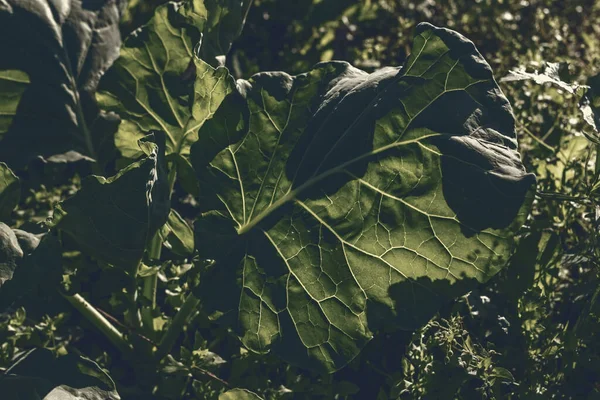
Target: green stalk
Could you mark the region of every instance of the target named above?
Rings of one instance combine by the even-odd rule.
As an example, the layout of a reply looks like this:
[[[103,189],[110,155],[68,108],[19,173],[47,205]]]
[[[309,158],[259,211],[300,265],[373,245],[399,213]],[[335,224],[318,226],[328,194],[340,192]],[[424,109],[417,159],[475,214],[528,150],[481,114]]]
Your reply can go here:
[[[113,325],[99,312],[79,294],[76,294],[71,296],[61,293],[62,296],[90,322],[123,354],[127,355],[131,353],[132,349],[128,342],[124,338],[121,332]]]
[[[151,305],[149,307],[145,307],[141,310],[142,322],[144,329],[150,334],[154,332],[153,316],[152,314],[156,306],[157,280],[157,275],[155,274],[144,278],[143,282],[142,295],[145,299],[149,301]],[[148,248],[148,257],[153,260],[160,260],[162,249],[162,239],[157,231],[152,239]],[[170,169],[168,177],[169,193],[172,193],[176,178],[176,169],[174,163]]]
[[[158,349],[155,355],[157,360],[160,360],[169,354],[179,335],[182,331],[185,324],[193,312],[195,312],[200,302],[193,294],[189,294],[181,307],[175,316],[172,321],[160,342]]]
[[[142,296],[150,302],[150,306],[143,307],[141,311],[143,326],[146,332],[154,332],[153,315],[152,316],[153,311],[156,307],[157,279],[157,275],[153,273],[153,275],[145,277],[143,281]],[[158,232],[157,232],[152,239],[149,245],[148,252],[148,257],[153,260],[157,260],[160,259],[162,247],[162,240]]]

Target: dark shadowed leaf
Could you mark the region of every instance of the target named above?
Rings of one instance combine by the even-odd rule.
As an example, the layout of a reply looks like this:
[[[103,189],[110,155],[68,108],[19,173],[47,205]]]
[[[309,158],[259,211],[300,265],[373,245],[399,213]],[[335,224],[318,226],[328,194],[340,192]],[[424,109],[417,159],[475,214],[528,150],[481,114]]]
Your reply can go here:
[[[3,55],[0,65],[0,109],[9,113],[0,119],[0,136],[4,136],[0,150],[0,158],[12,166],[22,167],[35,155],[47,156],[74,150],[95,158],[95,152],[89,128],[95,117],[93,97],[99,79],[117,57],[120,41],[118,23],[125,0],[104,0],[96,1],[68,0],[64,1],[42,0],[21,1],[15,0],[5,0],[0,5],[0,49]],[[28,75],[31,83],[26,85]]]
[[[5,283],[0,289],[0,310],[4,310],[16,302],[25,297],[29,297],[34,295],[36,289],[51,288],[52,291],[60,282],[63,270],[62,267],[62,251],[61,246],[57,238],[52,234],[35,235],[31,233],[17,229],[13,231],[24,254],[24,258],[20,259],[14,272],[11,279]]]
[[[12,212],[19,202],[21,189],[19,178],[11,171],[6,164],[0,162],[0,221],[9,219]]]
[[[92,360],[72,354],[61,357],[55,358],[51,351],[46,349],[36,349],[10,368],[0,379],[0,390],[3,400],[78,400],[82,399],[91,400],[120,400],[115,384],[108,374],[104,371]]]
[[[200,50],[200,55],[202,59],[214,66],[224,65],[225,57],[228,53],[234,40],[241,34],[249,8],[253,0],[205,0],[208,18]]]
[[[207,213],[196,221],[196,242],[200,253],[218,261],[197,290],[205,307],[236,314],[241,341],[251,350],[262,353],[272,350],[294,364],[333,372],[351,361],[378,330],[413,329],[428,320],[443,303],[488,280],[505,265],[513,246],[513,237],[526,218],[533,196],[535,177],[525,172],[518,152],[511,107],[494,80],[491,69],[469,40],[452,31],[422,24],[417,27],[412,53],[403,67],[385,68],[370,75],[343,62],[320,63],[304,75],[290,76],[281,72],[262,73],[238,84],[240,92],[229,95],[214,116],[202,128],[192,151],[192,163],[198,175]]]
[[[185,157],[180,154],[174,153],[167,157],[167,160],[175,164],[171,167],[176,169],[179,182],[184,190],[188,193],[196,197],[200,195],[199,187],[195,172],[189,160]]]
[[[18,264],[23,257],[23,252],[16,236],[12,229],[7,225],[1,222],[0,223],[0,286],[13,277],[13,274]]]
[[[170,208],[169,191],[164,154],[164,135],[156,133],[141,139],[139,145],[146,156],[122,170],[115,176],[108,178],[97,176],[91,176],[82,181],[82,188],[73,196],[55,207],[51,225],[69,234],[82,248],[101,260],[125,268],[134,268],[139,264],[148,241],[166,221]]]

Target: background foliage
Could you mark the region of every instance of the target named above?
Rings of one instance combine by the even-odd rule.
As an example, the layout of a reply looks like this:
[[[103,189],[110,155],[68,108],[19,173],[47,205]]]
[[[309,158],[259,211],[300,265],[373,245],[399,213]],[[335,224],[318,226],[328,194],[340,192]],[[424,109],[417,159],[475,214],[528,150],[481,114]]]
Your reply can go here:
[[[178,339],[175,352],[163,363],[161,374],[128,365],[86,321],[53,292],[27,296],[0,317],[0,366],[7,369],[26,349],[43,346],[58,354],[82,353],[110,371],[122,398],[145,398],[149,392],[157,398],[216,398],[227,386],[248,388],[268,399],[394,399],[398,398],[591,399],[600,397],[600,346],[596,337],[600,331],[600,314],[599,171],[597,147],[586,137],[597,133],[587,125],[579,108],[586,89],[570,91],[564,86],[523,81],[499,83],[514,107],[522,156],[528,170],[538,175],[538,196],[509,267],[488,283],[448,306],[418,331],[389,334],[372,341],[350,366],[335,374],[324,376],[296,369],[271,356],[259,356],[246,352],[232,334],[216,324],[200,307],[183,336]],[[600,72],[600,5],[597,1],[503,0],[429,0],[418,2],[399,0],[301,0],[292,2],[277,0],[254,0],[241,38],[235,42],[226,64],[236,77],[247,78],[257,71],[282,70],[291,73],[304,72],[317,62],[334,59],[346,60],[363,69],[374,70],[380,66],[401,64],[407,57],[414,27],[423,20],[454,29],[472,39],[493,68],[496,78],[508,75],[511,70],[543,71],[547,62],[559,63],[558,78],[570,85],[594,85],[593,77]],[[45,221],[54,205],[78,190],[83,170],[60,164],[32,164],[28,169],[31,185],[23,188],[19,208],[10,218],[11,226],[36,230],[35,222]],[[92,261],[76,251],[62,255],[72,274],[65,278],[68,289],[86,295],[91,302],[123,323],[126,302],[118,292],[126,280],[123,273]],[[157,303],[163,304],[164,315],[153,315],[155,324],[165,324],[198,278],[191,260],[170,252],[163,258],[173,260],[160,266]],[[147,21],[160,1],[133,1],[125,11],[120,30],[125,34]],[[198,207],[178,183],[173,201],[188,220],[196,217]],[[139,334],[139,340],[156,340]],[[38,296],[47,300],[40,308]]]

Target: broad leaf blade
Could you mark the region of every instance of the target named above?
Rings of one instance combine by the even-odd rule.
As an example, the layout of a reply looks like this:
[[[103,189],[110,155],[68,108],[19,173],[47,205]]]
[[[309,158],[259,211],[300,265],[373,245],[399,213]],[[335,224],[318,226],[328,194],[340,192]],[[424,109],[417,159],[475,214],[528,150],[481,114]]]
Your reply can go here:
[[[0,131],[6,131],[0,150],[0,158],[15,167],[22,167],[33,157],[38,155],[47,156],[74,150],[95,158],[95,152],[88,126],[96,116],[93,95],[99,79],[117,57],[120,40],[118,23],[125,0],[104,0],[97,2],[74,0],[63,1],[37,0],[28,1],[6,0],[0,6],[0,46],[3,56],[0,66],[1,70],[21,70],[28,75],[31,83],[24,88],[24,79],[19,87],[6,91],[0,91],[0,109],[11,109],[10,123],[4,118]],[[0,80],[3,87],[7,85],[6,78],[11,71],[3,71]],[[18,109],[13,108],[18,93],[22,93]]]
[[[217,264],[198,291],[204,305],[236,314],[242,343],[255,352],[275,351],[290,362],[327,371],[337,370],[354,358],[377,330],[398,328],[412,329],[427,321],[442,303],[489,279],[504,266],[513,246],[513,237],[525,219],[531,204],[536,177],[526,173],[518,155],[511,107],[494,80],[490,68],[469,40],[454,32],[422,23],[417,29],[412,54],[402,68],[386,68],[370,75],[341,62],[320,63],[307,73],[294,77],[278,72],[258,74],[239,86],[240,96],[232,94],[202,130],[192,152],[192,162],[207,196],[207,213],[195,223],[198,250],[217,259]],[[219,226],[219,243],[230,243],[229,247],[203,249],[201,244],[215,242],[214,231]]]
[[[11,171],[6,164],[0,162],[0,220],[8,220],[12,212],[19,202],[21,189],[19,178]]]
[[[3,399],[10,400],[37,400],[41,399],[54,400],[76,400],[80,399],[95,400],[120,400],[114,382],[107,373],[100,368],[94,361],[83,357],[71,354],[56,359],[50,350],[44,349],[36,349],[28,354],[25,358],[10,368],[7,375],[2,376],[0,383],[0,391],[3,395]]]
[[[233,82],[224,68],[214,68],[195,56],[193,50],[200,40],[207,18],[207,10],[202,0],[192,0],[181,4],[169,3],[157,8],[150,22],[125,40],[120,56],[102,82],[101,91],[97,97],[101,108],[117,113],[123,120],[115,138],[115,144],[123,156],[131,159],[138,156],[137,140],[151,130],[163,130],[167,136],[167,153],[189,154],[189,147],[197,138],[197,131],[206,119],[210,118],[225,96],[232,90]]]
[[[170,210],[169,191],[164,154],[164,136],[158,134],[148,136],[140,141],[140,147],[147,156],[122,170],[115,176],[108,178],[97,176],[91,176],[85,179],[76,195],[56,206],[51,225],[65,232],[86,251],[104,261],[127,269],[137,267],[143,255],[147,242],[166,221]]]

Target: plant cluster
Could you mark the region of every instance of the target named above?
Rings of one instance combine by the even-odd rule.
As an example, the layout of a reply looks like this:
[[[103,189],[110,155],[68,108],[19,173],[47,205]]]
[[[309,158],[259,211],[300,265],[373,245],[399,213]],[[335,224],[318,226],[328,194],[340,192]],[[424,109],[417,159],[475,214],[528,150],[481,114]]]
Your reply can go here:
[[[506,1],[298,1],[291,4],[270,0],[98,1],[6,0],[0,7],[0,275],[0,392],[8,398],[113,399],[232,399],[593,398],[599,394],[600,352],[595,336],[599,330],[599,211],[600,80],[591,66],[600,59],[600,32],[593,20],[600,10],[594,2]]]

